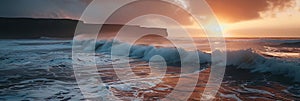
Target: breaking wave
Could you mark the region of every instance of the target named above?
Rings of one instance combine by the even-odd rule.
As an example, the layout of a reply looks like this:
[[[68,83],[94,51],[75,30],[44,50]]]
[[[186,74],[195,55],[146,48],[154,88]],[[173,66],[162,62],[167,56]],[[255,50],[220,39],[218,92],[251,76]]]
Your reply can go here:
[[[271,73],[275,75],[283,75],[291,78],[295,80],[293,81],[300,82],[300,63],[295,61],[286,61],[281,59],[269,57],[265,57],[254,50],[250,49],[246,50],[231,51],[227,52],[227,65],[230,65],[237,66],[237,68],[244,69],[249,69],[253,72],[267,73]]]
[[[276,75],[283,75],[287,77],[291,78],[296,82],[300,82],[300,63],[296,61],[286,61],[284,60],[271,57],[266,57],[260,54],[254,50],[252,49],[246,49],[248,50],[227,51],[227,66],[232,66],[236,67],[240,69],[248,69],[252,71],[253,72],[266,73],[270,73]],[[193,59],[194,59],[192,53],[195,52],[199,55],[200,64],[210,64],[211,62],[211,55],[210,53],[206,53],[201,51],[187,51],[183,49],[179,49],[167,47],[159,47],[143,45],[135,45],[131,46],[130,51],[128,55],[128,57],[134,58],[138,58],[143,60],[148,61],[155,55],[159,55],[164,58],[168,65],[169,64],[174,65],[180,64],[183,60],[187,61]],[[130,47],[130,44],[126,43],[110,41],[98,41],[97,43],[96,41],[96,46],[95,51],[98,53],[105,53],[110,54],[112,47],[113,44],[115,48],[116,47]],[[120,50],[113,54],[116,55],[122,55],[127,54]],[[179,52],[184,54],[184,56],[180,58]],[[85,43],[89,43],[87,42],[82,42]],[[84,49],[87,50],[89,49]]]

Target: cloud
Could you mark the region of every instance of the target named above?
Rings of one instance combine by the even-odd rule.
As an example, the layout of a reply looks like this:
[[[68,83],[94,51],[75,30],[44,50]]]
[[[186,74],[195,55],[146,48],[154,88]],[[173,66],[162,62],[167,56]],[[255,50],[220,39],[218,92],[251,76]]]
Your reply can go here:
[[[92,0],[0,0],[0,17],[26,17],[47,18],[66,18],[79,19],[79,18],[86,7]],[[256,19],[261,17],[261,12],[268,11],[275,12],[275,11],[284,9],[288,7],[292,6],[294,0],[206,0],[220,20],[226,22],[238,22],[240,21]],[[176,0],[174,1],[182,5],[184,8],[189,6],[187,0]],[[117,0],[114,2],[122,2]],[[103,0],[104,3],[107,0]],[[127,16],[125,13],[123,16]],[[106,5],[109,7],[110,4]],[[107,6],[102,4],[101,4],[103,6]],[[99,10],[100,11],[103,9]]]
[[[269,11],[282,10],[288,7],[290,7],[294,5],[294,0],[206,0],[213,10],[219,19],[224,22],[236,22],[261,18],[260,13],[265,11]]]
[[[0,16],[5,17],[28,17],[47,18],[73,18],[75,19],[79,17],[87,5],[91,0],[2,0],[0,4]]]

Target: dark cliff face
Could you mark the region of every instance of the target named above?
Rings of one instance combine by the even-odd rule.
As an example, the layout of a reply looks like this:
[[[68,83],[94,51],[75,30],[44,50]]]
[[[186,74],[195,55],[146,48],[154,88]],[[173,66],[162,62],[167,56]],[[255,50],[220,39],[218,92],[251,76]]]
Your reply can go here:
[[[4,39],[25,38],[34,38],[47,37],[51,37],[68,38],[73,37],[76,26],[79,21],[75,20],[61,19],[40,19],[22,18],[0,18],[0,38]]]
[[[95,33],[94,30],[90,30],[93,29],[98,28],[101,26],[98,24],[86,24],[81,21],[77,20],[63,19],[43,19],[23,18],[0,18],[0,39],[31,39],[44,37],[65,38],[73,38],[76,30],[76,27],[79,22],[83,28],[80,28],[76,33],[81,34],[86,34]],[[132,31],[128,31],[129,36],[130,36],[134,34],[143,34],[154,33],[159,34],[163,36],[167,36],[167,32],[166,29],[156,28],[145,28],[137,26],[126,25],[108,24],[104,24],[101,30],[97,31],[96,33],[105,34],[112,34],[108,36],[113,36],[117,34],[119,30],[125,26],[130,30]]]

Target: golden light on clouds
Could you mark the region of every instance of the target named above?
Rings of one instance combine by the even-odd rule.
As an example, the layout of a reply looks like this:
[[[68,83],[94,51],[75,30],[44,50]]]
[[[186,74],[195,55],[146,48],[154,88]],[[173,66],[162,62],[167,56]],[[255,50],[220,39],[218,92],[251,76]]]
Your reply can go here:
[[[294,2],[293,6],[289,6],[283,9],[284,8],[279,8],[265,11],[259,13],[261,18],[258,19],[248,20],[232,23],[225,23],[221,24],[224,29],[225,35],[225,36],[230,37],[300,37],[300,0],[295,0],[297,1],[292,1]]]

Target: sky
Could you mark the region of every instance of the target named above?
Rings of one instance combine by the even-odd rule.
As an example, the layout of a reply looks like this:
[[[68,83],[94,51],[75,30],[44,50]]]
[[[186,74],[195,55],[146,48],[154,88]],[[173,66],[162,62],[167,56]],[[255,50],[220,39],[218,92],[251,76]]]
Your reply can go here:
[[[214,12],[220,22],[221,26],[224,30],[224,35],[227,37],[300,37],[300,0],[206,0]],[[41,18],[58,18],[75,19],[79,19],[82,13],[92,0],[0,0],[0,17],[18,17]],[[110,7],[113,3],[108,4],[105,0],[101,0],[100,6],[104,6],[100,10],[99,8],[99,12],[104,11]],[[183,5],[183,7],[188,7],[192,5],[186,0],[174,0]],[[118,17],[127,18],[125,17],[131,14],[119,14]],[[116,0],[113,2],[120,2],[120,0]]]

